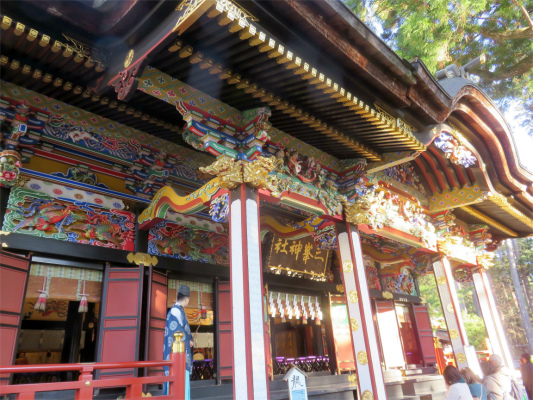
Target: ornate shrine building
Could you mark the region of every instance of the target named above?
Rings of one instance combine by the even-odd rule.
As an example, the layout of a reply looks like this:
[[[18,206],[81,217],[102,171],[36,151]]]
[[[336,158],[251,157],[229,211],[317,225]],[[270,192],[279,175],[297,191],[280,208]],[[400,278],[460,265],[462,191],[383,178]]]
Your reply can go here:
[[[181,283],[191,286],[191,300],[186,310],[195,340],[191,398],[288,399],[287,385],[281,379],[293,363],[307,374],[307,396],[318,399],[398,399],[417,394],[415,373],[424,373],[434,393],[445,387],[437,374],[443,355],[435,341],[427,308],[421,300],[417,282],[421,276],[433,275],[442,306],[451,350],[449,361],[460,367],[480,368],[462,322],[455,282],[473,282],[492,351],[513,364],[486,273],[494,251],[502,239],[532,235],[533,175],[520,165],[507,123],[488,96],[469,80],[469,70],[480,64],[480,58],[464,67],[450,66],[433,77],[420,59],[413,62],[401,59],[337,0],[232,1],[228,0],[141,1],[41,1],[3,1],[1,21],[1,94],[0,213],[1,219],[0,304],[1,366],[162,360],[165,319]],[[2,374],[0,384],[51,384],[78,379],[75,372]],[[99,378],[162,375],[160,368],[101,370]],[[159,384],[145,390],[160,394]]]

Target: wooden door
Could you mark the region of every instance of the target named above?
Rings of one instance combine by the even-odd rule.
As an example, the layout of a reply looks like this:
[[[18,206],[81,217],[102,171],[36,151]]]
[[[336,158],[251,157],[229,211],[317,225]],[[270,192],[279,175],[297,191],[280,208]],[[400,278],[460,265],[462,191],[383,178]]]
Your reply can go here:
[[[146,349],[145,359],[151,361],[158,361],[163,360],[163,354],[164,338],[167,309],[168,287],[168,281],[166,272],[155,271],[152,266],[149,267],[148,290],[149,290],[148,297],[149,304],[147,306],[147,330],[145,350]],[[148,375],[151,376],[163,375],[163,367],[159,368],[148,368]]]
[[[2,350],[0,353],[0,365],[7,366],[14,364],[17,344],[22,319],[22,315],[30,265],[30,258],[3,251],[0,251],[0,334]],[[0,375],[0,384],[9,384],[11,380],[10,374]]]
[[[398,367],[405,367],[404,353],[400,335],[394,301],[390,300],[377,300],[376,303],[377,321],[379,328],[380,336],[380,340],[383,352],[384,361],[386,369]]]
[[[215,317],[218,335],[216,352],[217,356],[217,373],[220,380],[233,378],[233,346],[232,323],[232,311],[231,288],[229,281],[218,281],[217,288],[216,314]]]
[[[433,334],[429,313],[426,305],[413,305],[416,325],[416,329],[418,334],[424,365],[436,365],[437,361],[435,353]]]
[[[350,329],[348,313],[345,296],[331,295],[330,300],[330,311],[332,328],[334,340],[336,361],[336,365],[339,372],[344,371],[351,371],[356,369],[354,357],[352,338]]]
[[[143,265],[135,267],[112,267],[108,265],[105,270],[104,279],[104,289],[100,317],[100,326],[98,344],[97,362],[125,362],[138,361],[142,295],[143,273]],[[137,371],[133,369],[123,370],[104,370],[97,375],[103,378],[119,378],[136,376]]]

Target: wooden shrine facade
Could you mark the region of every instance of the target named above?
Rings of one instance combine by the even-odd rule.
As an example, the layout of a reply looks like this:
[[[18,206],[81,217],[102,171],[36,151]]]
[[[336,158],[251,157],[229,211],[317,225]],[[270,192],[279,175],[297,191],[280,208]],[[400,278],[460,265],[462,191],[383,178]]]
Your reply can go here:
[[[8,2],[2,14],[0,200],[2,254],[0,300],[1,328],[11,343],[2,354],[3,366],[21,359],[20,332],[43,326],[40,317],[49,310],[58,315],[55,325],[74,320],[83,329],[84,341],[95,347],[81,353],[57,350],[62,362],[75,363],[88,352],[103,363],[161,359],[165,312],[173,302],[180,282],[190,282],[194,297],[187,317],[198,325],[203,358],[196,375],[216,383],[221,397],[231,393],[235,399],[264,399],[279,389],[273,376],[284,372],[290,360],[310,372],[340,374],[335,397],[356,391],[365,400],[387,398],[383,370],[437,365],[431,323],[417,288],[417,276],[434,274],[457,367],[476,366],[460,314],[454,281],[473,282],[492,347],[510,366],[512,361],[486,275],[494,251],[502,239],[529,236],[533,231],[533,175],[520,166],[507,124],[485,93],[465,79],[460,90],[452,94],[449,81],[433,79],[421,61],[402,61],[339,1],[258,1],[198,0],[147,2],[131,0],[125,9],[111,3],[91,6],[77,2]],[[63,343],[78,343],[82,330],[65,330]],[[89,302],[87,318],[76,314],[83,301]],[[133,370],[120,370],[113,375],[132,376]],[[381,340],[389,329],[394,340]],[[46,13],[48,20],[36,18],[36,12]],[[396,342],[403,351],[388,351]],[[13,382],[14,376],[5,376],[2,383]],[[192,391],[201,399],[201,385]],[[146,370],[145,374],[161,374],[161,370]]]

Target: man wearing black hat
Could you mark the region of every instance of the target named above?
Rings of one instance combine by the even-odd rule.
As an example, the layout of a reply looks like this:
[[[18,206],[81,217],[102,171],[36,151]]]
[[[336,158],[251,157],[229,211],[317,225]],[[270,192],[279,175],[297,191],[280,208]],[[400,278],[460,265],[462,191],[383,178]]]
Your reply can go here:
[[[190,400],[190,374],[192,370],[192,354],[191,349],[194,345],[190,328],[184,308],[189,304],[190,296],[190,288],[186,285],[181,285],[178,290],[177,301],[170,310],[167,315],[164,339],[164,360],[169,360],[173,341],[174,341],[173,334],[177,331],[184,333],[183,341],[185,342],[186,364],[185,395],[185,400]],[[168,395],[168,383],[165,383],[163,393]],[[169,367],[164,367],[165,376],[169,376]]]

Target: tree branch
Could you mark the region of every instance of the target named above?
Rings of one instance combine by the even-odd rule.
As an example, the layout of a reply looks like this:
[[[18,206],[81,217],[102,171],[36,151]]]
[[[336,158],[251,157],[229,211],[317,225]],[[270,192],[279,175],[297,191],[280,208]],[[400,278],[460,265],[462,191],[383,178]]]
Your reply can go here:
[[[531,30],[533,30],[533,21],[529,13],[526,9],[523,4],[520,3],[516,0],[512,0],[514,4],[518,6],[528,22],[529,25]]]
[[[515,64],[506,68],[496,68],[495,72],[487,71],[478,71],[477,70],[475,74],[487,81],[495,81],[502,80],[513,77],[522,75],[528,71],[533,68],[533,52]]]
[[[526,27],[513,30],[507,30],[502,32],[494,31],[487,29],[480,28],[478,31],[485,37],[493,39],[497,41],[529,38],[533,38],[533,27]]]

